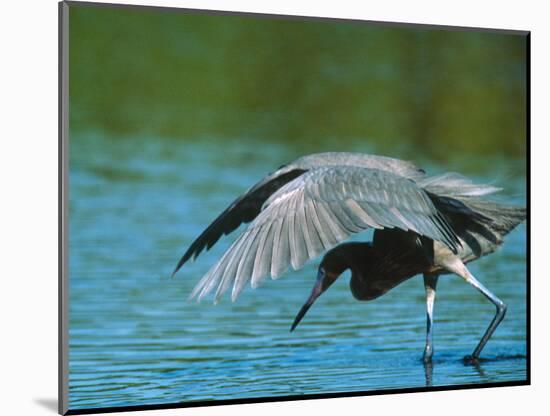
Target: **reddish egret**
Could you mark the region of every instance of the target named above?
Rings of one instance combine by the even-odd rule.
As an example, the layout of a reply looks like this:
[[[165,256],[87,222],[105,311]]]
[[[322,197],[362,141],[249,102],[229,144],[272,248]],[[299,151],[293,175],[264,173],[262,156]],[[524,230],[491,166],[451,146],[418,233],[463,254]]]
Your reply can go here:
[[[429,363],[433,354],[432,332],[434,303],[438,278],[441,274],[454,273],[476,288],[496,306],[496,314],[469,359],[477,360],[483,348],[505,315],[506,305],[471,274],[465,264],[492,252],[503,243],[503,237],[526,218],[525,207],[506,205],[489,200],[486,196],[500,190],[492,186],[476,184],[459,174],[451,173],[431,177],[412,163],[392,158],[354,153],[333,153],[308,155],[282,167],[267,176],[234,201],[191,245],[176,266],[174,273],[186,262],[217,242],[222,235],[231,233],[243,223],[251,223],[220,259],[197,284],[190,296],[200,299],[215,289],[215,302],[231,285],[233,301],[249,281],[254,289],[268,274],[276,280],[290,265],[296,271],[308,261],[326,252],[319,266],[317,279],[310,296],[297,315],[290,331],[295,328],[316,299],[346,270],[351,270],[350,289],[357,300],[374,300],[400,283],[418,274],[423,274],[426,293],[427,327],[424,361]],[[352,234],[361,232],[370,228],[375,229],[372,242],[343,242]]]

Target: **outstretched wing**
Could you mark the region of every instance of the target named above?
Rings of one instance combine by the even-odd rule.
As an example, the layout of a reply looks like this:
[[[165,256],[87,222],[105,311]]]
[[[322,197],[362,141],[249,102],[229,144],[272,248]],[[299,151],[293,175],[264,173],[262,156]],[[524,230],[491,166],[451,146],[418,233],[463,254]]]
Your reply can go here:
[[[455,252],[460,244],[457,237],[444,218],[437,210],[424,190],[411,180],[385,171],[354,166],[334,166],[311,169],[283,186],[266,200],[259,214],[197,285],[190,296],[198,296],[199,300],[216,287],[216,301],[232,285],[232,299],[235,299],[249,280],[254,288],[268,275],[276,279],[291,265],[295,270],[301,268],[305,262],[345,240],[353,233],[357,233],[369,228],[396,228],[413,231],[419,234],[444,243]]]
[[[208,250],[217,242],[222,235],[231,233],[243,223],[247,223],[251,221],[260,213],[262,205],[276,190],[305,172],[305,170],[297,169],[288,170],[283,167],[282,168],[263,179],[238,198],[211,223],[203,232],[191,245],[179,261],[172,274],[173,276],[191,257],[196,258],[205,248]]]
[[[304,156],[289,164],[283,166],[260,181],[238,198],[194,241],[178,263],[172,275],[176,273],[189,258],[195,258],[205,249],[211,248],[219,239],[222,235],[231,233],[243,223],[247,223],[253,220],[260,212],[265,201],[275,192],[284,185],[309,170],[315,168],[334,166],[354,166],[379,170],[393,173],[397,175],[416,180],[423,179],[425,172],[410,162],[382,156],[343,152],[328,152]]]

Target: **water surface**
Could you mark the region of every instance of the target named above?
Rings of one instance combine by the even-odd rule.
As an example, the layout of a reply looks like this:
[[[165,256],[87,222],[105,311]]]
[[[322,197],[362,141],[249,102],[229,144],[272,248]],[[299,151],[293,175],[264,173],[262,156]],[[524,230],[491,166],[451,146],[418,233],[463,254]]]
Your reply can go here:
[[[486,360],[478,367],[462,364],[462,357],[472,352],[495,312],[492,304],[458,277],[446,276],[440,279],[435,307],[435,354],[432,375],[428,377],[421,362],[425,333],[425,304],[422,277],[412,278],[376,301],[358,302],[350,294],[347,275],[342,277],[317,301],[295,332],[289,333],[290,325],[314,284],[318,258],[299,271],[288,272],[278,281],[267,280],[258,290],[246,289],[235,304],[226,297],[219,305],[190,303],[186,300],[194,285],[233,241],[234,235],[224,238],[210,251],[202,254],[194,263],[186,264],[173,280],[169,276],[183,252],[199,233],[236,197],[266,173],[308,151],[297,146],[239,138],[229,142],[205,139],[182,142],[154,137],[114,138],[94,132],[71,137],[70,162],[70,378],[70,409],[338,392],[526,380],[526,232],[524,224],[511,233],[500,251],[471,265],[472,273],[510,306],[506,317],[482,353]],[[471,157],[436,163],[414,159],[435,174],[450,168],[482,180],[506,185],[505,200],[523,203],[525,177],[522,162],[511,158]],[[366,140],[346,149],[328,148],[328,144],[318,145],[319,150],[343,150],[372,151]],[[391,156],[410,157],[407,149],[399,149]]]

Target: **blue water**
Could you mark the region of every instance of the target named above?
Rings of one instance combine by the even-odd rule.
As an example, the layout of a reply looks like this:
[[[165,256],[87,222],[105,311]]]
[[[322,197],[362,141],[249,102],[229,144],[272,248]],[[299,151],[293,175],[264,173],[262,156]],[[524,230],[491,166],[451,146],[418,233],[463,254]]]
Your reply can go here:
[[[70,162],[70,229],[69,250],[70,302],[69,409],[354,391],[526,380],[526,230],[523,224],[510,234],[501,250],[471,265],[470,271],[510,306],[505,319],[487,345],[480,366],[464,365],[461,358],[472,352],[493,315],[495,307],[459,277],[447,276],[440,279],[435,307],[435,353],[432,374],[427,374],[421,360],[425,336],[425,309],[422,277],[414,277],[374,302],[357,302],[349,292],[348,276],[344,276],[319,299],[294,333],[289,332],[290,324],[311,290],[316,275],[317,259],[299,271],[289,272],[277,281],[268,280],[258,290],[246,289],[235,304],[225,297],[220,304],[187,302],[187,297],[197,281],[233,241],[234,235],[223,238],[213,249],[185,266],[173,280],[168,277],[188,245],[232,200],[268,172],[312,149],[291,144],[258,142],[244,138],[223,142],[209,138],[188,142],[150,137],[114,138],[97,133],[71,137]],[[414,159],[431,172],[438,173],[451,168],[481,180],[507,184],[503,199],[523,203],[525,175],[520,160],[483,157],[433,161]],[[360,142],[342,149],[321,145],[321,150],[376,151]],[[399,148],[391,157],[411,157],[415,152]]]

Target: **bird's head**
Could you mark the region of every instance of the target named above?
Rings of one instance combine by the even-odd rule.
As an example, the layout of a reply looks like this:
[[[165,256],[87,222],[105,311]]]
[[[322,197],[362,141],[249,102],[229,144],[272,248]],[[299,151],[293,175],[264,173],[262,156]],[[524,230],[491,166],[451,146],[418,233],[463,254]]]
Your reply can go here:
[[[354,254],[357,251],[353,245],[357,243],[347,243],[336,247],[327,252],[320,263],[318,270],[317,279],[309,297],[298,313],[291,327],[291,331],[293,331],[305,315],[316,299],[330,287],[344,271],[352,267]]]

